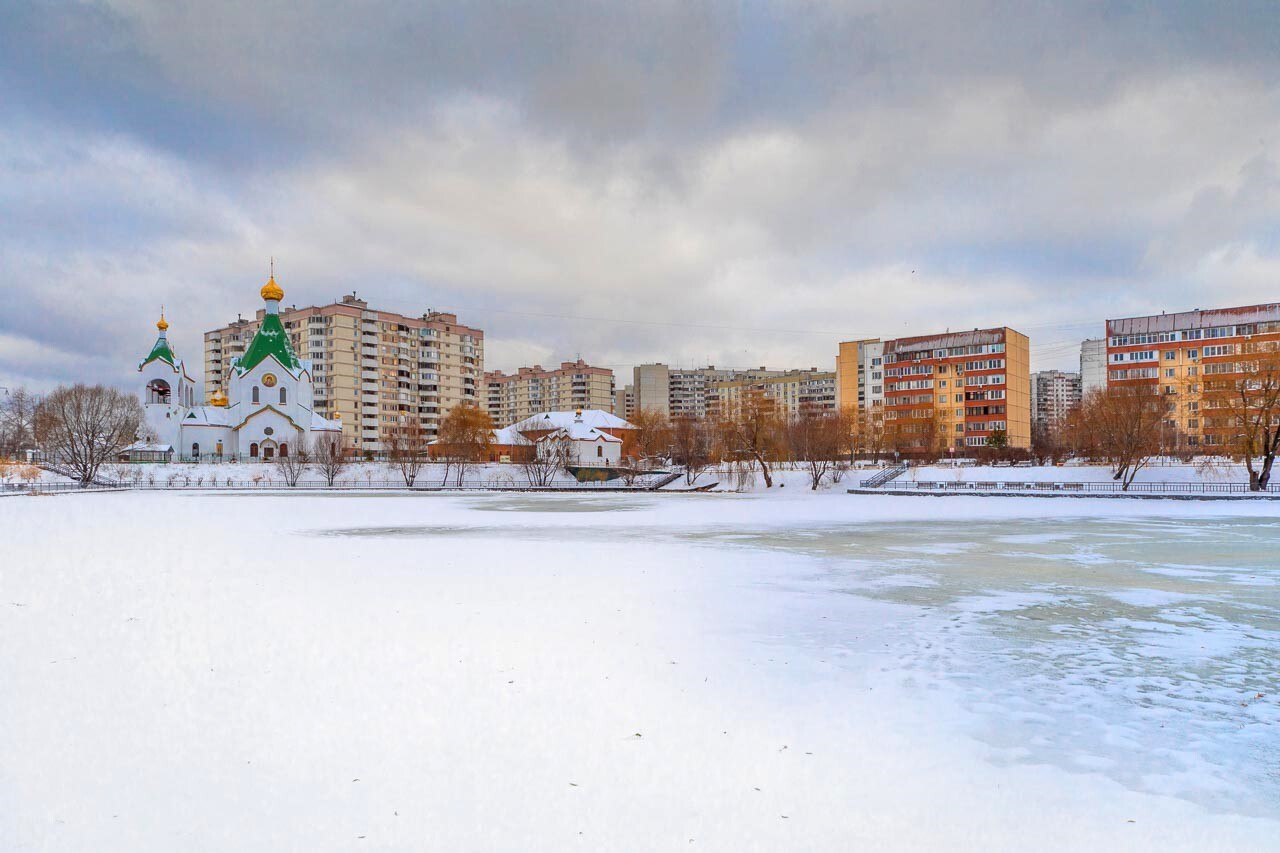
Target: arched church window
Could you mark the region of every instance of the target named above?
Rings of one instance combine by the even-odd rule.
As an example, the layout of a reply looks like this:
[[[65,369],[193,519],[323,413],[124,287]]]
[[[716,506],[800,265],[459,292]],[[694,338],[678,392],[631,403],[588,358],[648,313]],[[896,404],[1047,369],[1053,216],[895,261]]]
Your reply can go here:
[[[165,404],[170,403],[171,389],[168,383],[162,379],[156,379],[147,384],[147,402]]]
[[[598,458],[603,456],[603,447],[601,446],[597,446],[597,454]]]
[[[283,458],[289,456],[289,450],[287,442],[282,442],[279,446],[279,456]]]
[[[256,459],[259,454],[259,447],[257,443],[250,443],[249,453],[250,457]]]
[[[259,387],[255,385],[252,388],[251,395],[251,399],[252,403],[256,404],[260,402],[260,394]]]
[[[194,460],[199,460],[200,456],[200,447],[199,443],[193,443],[191,449],[191,455]]]
[[[279,402],[282,406],[287,404],[287,389],[282,386],[279,390]]]

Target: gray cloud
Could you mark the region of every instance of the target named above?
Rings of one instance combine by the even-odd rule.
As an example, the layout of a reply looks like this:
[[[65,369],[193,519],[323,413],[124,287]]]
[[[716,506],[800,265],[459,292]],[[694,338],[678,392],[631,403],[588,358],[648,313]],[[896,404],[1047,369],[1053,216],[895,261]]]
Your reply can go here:
[[[1073,342],[1107,316],[1274,299],[1279,258],[1280,20],[1268,4],[991,4],[962,10],[915,3],[643,4],[618,11],[597,3],[485,5],[427,4],[158,4],[116,1],[0,9],[0,276],[7,306],[0,314],[0,384],[93,378],[124,383],[151,340],[155,309],[167,303],[178,347],[198,363],[201,331],[255,309],[266,258],[274,254],[290,302],[324,302],[352,289],[393,310],[452,309],[487,332],[491,367],[576,357],[619,367],[646,360],[811,366],[830,364],[838,338],[1007,323],[1032,334],[1036,366],[1070,366]]]

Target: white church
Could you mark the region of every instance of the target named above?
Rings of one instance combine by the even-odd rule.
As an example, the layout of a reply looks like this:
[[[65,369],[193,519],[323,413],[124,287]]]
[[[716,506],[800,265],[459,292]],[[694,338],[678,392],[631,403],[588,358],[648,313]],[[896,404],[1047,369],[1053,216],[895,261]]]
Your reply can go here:
[[[147,440],[128,449],[134,459],[158,458],[264,461],[291,454],[323,437],[341,438],[342,422],[325,418],[313,412],[311,363],[296,356],[278,313],[284,293],[272,276],[259,292],[266,305],[264,321],[244,353],[233,362],[226,393],[214,392],[207,405],[196,405],[195,384],[167,341],[168,324],[162,315],[157,325],[159,334],[154,346],[138,368],[143,380],[143,399],[147,425],[152,435]]]

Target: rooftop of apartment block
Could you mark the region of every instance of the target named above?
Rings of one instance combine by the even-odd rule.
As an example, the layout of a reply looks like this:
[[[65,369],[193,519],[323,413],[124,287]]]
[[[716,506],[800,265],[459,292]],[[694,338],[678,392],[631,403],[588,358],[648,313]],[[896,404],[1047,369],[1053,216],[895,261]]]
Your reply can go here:
[[[572,362],[562,362],[558,368],[544,368],[540,365],[518,368],[514,374],[509,374],[499,370],[485,371],[485,380],[498,381],[515,379],[547,377],[567,372],[582,373],[587,373],[612,376],[612,370],[590,365],[580,358]]]
[[[312,305],[300,307],[293,305],[281,309],[283,314],[292,315],[324,314],[363,317],[367,314],[373,314],[376,321],[402,324],[413,328],[446,326],[448,331],[483,337],[483,330],[458,323],[457,314],[429,309],[418,316],[410,316],[398,313],[369,308],[367,300],[361,299],[354,292],[342,296],[339,300],[323,305]],[[231,328],[250,323],[242,316],[221,328]],[[260,322],[266,312],[260,307],[255,314],[255,320]]]
[[[1106,320],[1107,335],[1118,335],[1157,332],[1169,332],[1201,328],[1274,321],[1280,321],[1280,302],[1255,305],[1214,309],[1199,309],[1183,312]]]
[[[884,342],[885,354],[914,351],[1001,343],[1005,341],[1007,332],[1012,331],[1005,326],[961,332],[946,332],[938,334],[891,339]]]

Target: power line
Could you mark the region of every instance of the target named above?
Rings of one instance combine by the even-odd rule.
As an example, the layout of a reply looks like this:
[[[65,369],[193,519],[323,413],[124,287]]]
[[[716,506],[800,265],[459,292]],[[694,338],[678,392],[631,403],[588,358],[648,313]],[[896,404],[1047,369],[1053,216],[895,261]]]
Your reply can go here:
[[[841,340],[853,340],[879,337],[873,334],[810,329],[792,329],[772,327],[741,326],[728,324],[694,323],[614,317],[604,317],[547,312],[536,312],[497,308],[486,306],[471,306],[460,308],[438,309],[455,314],[473,313],[480,314],[499,314],[546,319],[554,319],[609,324],[749,332],[764,332],[784,334],[813,335],[835,338]],[[1103,321],[1088,320],[1083,321],[1022,325],[1020,329],[1065,329],[1099,325]],[[380,300],[381,304],[418,311],[421,306],[412,306],[405,300]],[[1033,342],[1031,346],[1041,346]]]

